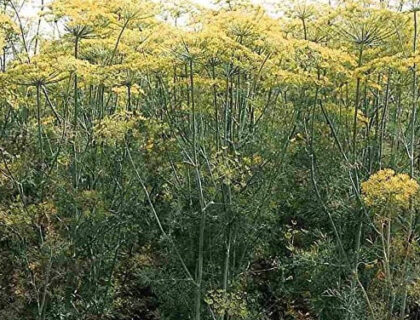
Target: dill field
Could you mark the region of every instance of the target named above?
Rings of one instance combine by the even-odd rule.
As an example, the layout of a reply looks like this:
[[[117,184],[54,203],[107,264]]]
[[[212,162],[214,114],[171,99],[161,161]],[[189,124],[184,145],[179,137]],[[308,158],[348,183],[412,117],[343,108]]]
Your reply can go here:
[[[282,0],[272,1],[222,0],[198,2],[186,0],[0,0],[0,320],[420,320],[420,69],[420,0]]]

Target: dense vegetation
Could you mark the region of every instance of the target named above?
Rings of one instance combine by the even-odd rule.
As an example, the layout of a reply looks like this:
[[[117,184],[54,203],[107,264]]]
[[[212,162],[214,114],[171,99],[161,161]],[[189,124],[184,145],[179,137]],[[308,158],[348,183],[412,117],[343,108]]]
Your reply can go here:
[[[420,173],[419,104],[418,4],[413,1],[341,1],[327,4],[292,0],[267,9],[239,0],[220,1],[212,10],[185,2],[137,0],[55,0],[42,6],[32,22],[21,16],[21,0],[1,0],[0,5],[0,44],[1,50],[0,107],[0,319],[11,320],[99,319],[118,320],[208,319],[233,320],[325,319],[330,320],[420,319],[420,203],[418,179]]]

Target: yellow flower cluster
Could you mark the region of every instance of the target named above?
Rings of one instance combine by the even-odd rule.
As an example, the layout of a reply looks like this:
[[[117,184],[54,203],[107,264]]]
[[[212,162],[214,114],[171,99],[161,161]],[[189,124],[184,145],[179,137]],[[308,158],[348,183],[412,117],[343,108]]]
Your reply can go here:
[[[127,27],[129,22],[137,22],[151,17],[155,6],[153,2],[147,0],[143,1],[135,0],[55,0],[49,6],[54,19],[59,19],[64,18],[66,29],[72,33],[82,38],[88,38],[95,34],[99,34],[106,35],[105,30],[110,31],[105,28],[113,25],[119,28],[123,26]]]
[[[70,55],[60,54],[49,52],[50,53],[37,55],[32,57],[30,63],[22,63],[16,62],[12,64],[7,73],[12,81],[20,85],[33,85],[40,84],[45,85],[59,82],[68,77],[73,71],[77,70],[78,65],[83,64],[83,62],[79,62]]]
[[[107,13],[106,8],[104,1],[90,0],[74,0],[70,1],[66,0],[56,0],[50,5],[50,9],[57,18],[66,17],[67,19],[67,28],[71,29],[79,27],[89,27],[93,28],[94,26],[99,25],[101,20],[104,21]]]
[[[10,226],[22,225],[39,224],[50,224],[51,218],[57,214],[57,209],[52,201],[46,201],[41,203],[28,205],[25,211],[21,204],[13,205],[4,210],[0,210],[0,223]]]
[[[7,39],[14,35],[18,33],[18,28],[15,23],[14,23],[10,17],[4,14],[0,14],[0,49],[1,49],[6,45]]]
[[[94,134],[97,141],[106,145],[112,145],[116,143],[121,143],[124,139],[127,133],[137,127],[139,120],[144,120],[144,118],[140,116],[135,116],[128,112],[123,113],[117,113],[111,116],[106,117],[100,121],[96,121],[94,128]]]
[[[396,207],[401,209],[408,208],[410,200],[419,190],[419,186],[417,182],[406,174],[396,174],[394,170],[390,169],[385,169],[379,171],[371,176],[368,180],[362,183],[363,198],[367,206],[373,207],[384,206],[389,206]]]
[[[217,290],[210,290],[206,296],[205,301],[213,311],[217,314],[222,316],[226,314],[229,316],[240,319],[246,318],[248,314],[248,311],[246,303],[241,294],[242,293],[230,292],[220,289]]]

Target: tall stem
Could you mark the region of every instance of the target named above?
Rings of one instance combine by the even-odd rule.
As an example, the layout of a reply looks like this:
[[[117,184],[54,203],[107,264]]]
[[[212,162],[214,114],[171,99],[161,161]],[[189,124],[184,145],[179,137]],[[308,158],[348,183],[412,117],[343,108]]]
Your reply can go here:
[[[36,94],[37,114],[37,121],[38,133],[39,147],[41,158],[41,162],[43,162],[43,145],[42,138],[41,119],[41,111],[40,90],[40,86],[41,86],[38,82],[36,85]]]
[[[414,220],[415,216],[415,211],[413,206],[413,202],[411,200],[410,207],[410,216],[408,224],[407,239],[407,248],[406,254],[404,259],[403,270],[403,276],[402,280],[403,284],[403,293],[400,312],[400,318],[401,320],[405,319],[405,313],[407,297],[407,277],[409,266],[408,260],[413,229]],[[414,63],[413,68],[413,78],[412,97],[413,101],[412,103],[411,120],[410,127],[411,125],[410,140],[410,149],[409,153],[410,163],[410,177],[414,179],[414,163],[415,155],[414,157],[415,135],[415,128],[417,112],[417,105],[418,99],[417,90],[417,76],[416,63]],[[417,34],[418,30],[417,21],[417,7],[413,11],[414,34],[413,37],[413,55],[416,56],[417,46]]]
[[[40,33],[41,19],[41,15],[40,15],[38,19],[36,35],[35,36],[34,54],[36,54],[38,50],[38,46]],[[44,11],[44,0],[41,0],[41,14]]]
[[[76,144],[77,132],[78,112],[79,106],[78,107],[79,102],[78,101],[78,76],[76,72],[74,75],[74,107],[73,130],[73,180],[73,184],[76,189],[78,188],[77,165],[77,148]],[[76,59],[78,58],[79,40],[80,39],[78,35],[76,35],[75,39],[74,56]]]
[[[378,157],[379,165],[379,169],[382,169],[382,163],[383,147],[383,143],[384,133],[386,126],[386,121],[388,106],[389,98],[390,82],[390,78],[391,74],[389,72],[386,88],[385,98],[384,105],[384,109],[382,114],[381,123],[379,142],[379,153]]]
[[[193,159],[197,182],[199,202],[200,204],[200,214],[201,212],[199,231],[198,251],[197,268],[196,288],[195,305],[195,320],[201,320],[201,295],[202,289],[203,267],[204,253],[203,255],[204,243],[204,239],[206,219],[206,206],[204,198],[200,172],[199,165],[197,149],[197,126],[195,104],[194,85],[193,66],[193,62],[192,57],[189,61],[189,72],[191,104],[193,128]]]
[[[357,150],[356,146],[357,136],[357,117],[359,109],[360,99],[360,82],[361,80],[359,76],[356,81],[356,90],[355,105],[355,109],[353,123],[353,138],[352,142],[353,156],[353,160],[354,164],[356,163],[357,159]],[[362,62],[363,50],[363,46],[361,46],[359,50],[358,67],[360,67]]]

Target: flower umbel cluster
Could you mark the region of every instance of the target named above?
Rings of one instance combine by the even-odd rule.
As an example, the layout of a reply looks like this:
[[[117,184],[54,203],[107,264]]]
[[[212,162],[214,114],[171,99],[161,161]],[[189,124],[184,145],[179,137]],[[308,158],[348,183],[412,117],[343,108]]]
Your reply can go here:
[[[363,197],[366,204],[368,207],[391,206],[403,209],[408,208],[411,198],[419,191],[419,186],[417,182],[406,174],[396,174],[394,170],[390,169],[383,169],[374,174],[366,181],[362,183],[362,187]]]

